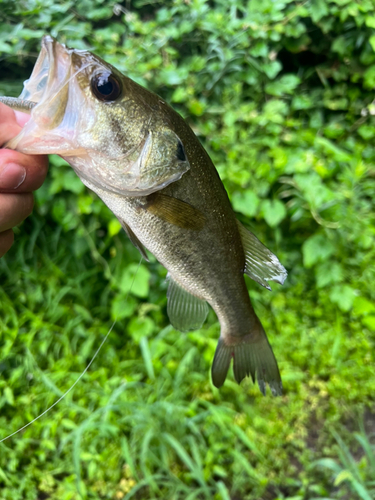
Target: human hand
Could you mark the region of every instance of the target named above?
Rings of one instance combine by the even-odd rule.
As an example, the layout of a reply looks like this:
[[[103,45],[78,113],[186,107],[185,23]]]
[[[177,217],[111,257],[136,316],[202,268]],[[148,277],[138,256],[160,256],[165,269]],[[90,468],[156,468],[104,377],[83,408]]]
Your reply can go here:
[[[41,186],[45,178],[47,172],[48,162],[47,156],[37,155],[30,156],[8,149],[0,149],[0,258],[9,250],[13,243],[14,237],[12,228],[22,222],[25,218],[31,214],[33,207],[33,197],[32,192]],[[0,103],[0,146],[5,144],[9,140],[19,133],[22,127],[28,120],[29,116],[23,113],[15,112],[6,106]]]

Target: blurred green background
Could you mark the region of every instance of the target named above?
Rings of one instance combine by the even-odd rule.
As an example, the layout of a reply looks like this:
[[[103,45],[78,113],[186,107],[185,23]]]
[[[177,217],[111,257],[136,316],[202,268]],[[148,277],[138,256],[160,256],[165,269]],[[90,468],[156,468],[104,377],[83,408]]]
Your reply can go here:
[[[0,95],[18,95],[36,60],[42,35],[47,32],[73,47],[92,50],[136,81],[162,96],[185,117],[215,162],[239,218],[278,256],[290,273],[287,282],[269,292],[248,279],[249,292],[278,358],[285,390],[282,398],[262,397],[257,387],[247,380],[239,387],[231,375],[220,391],[212,386],[209,372],[220,329],[212,310],[202,330],[183,335],[171,328],[166,313],[166,271],[153,259],[138,268],[139,256],[108,209],[80,181],[61,159],[52,156],[48,179],[37,193],[34,214],[17,230],[16,243],[0,264],[0,439],[43,412],[69,388],[86,366],[116,317],[116,325],[89,372],[66,399],[28,429],[0,445],[0,500],[91,499],[246,500],[375,499],[375,378],[374,371],[375,317],[375,213],[375,3],[371,0],[178,0],[174,1],[132,0],[116,3],[112,0],[0,0]]]

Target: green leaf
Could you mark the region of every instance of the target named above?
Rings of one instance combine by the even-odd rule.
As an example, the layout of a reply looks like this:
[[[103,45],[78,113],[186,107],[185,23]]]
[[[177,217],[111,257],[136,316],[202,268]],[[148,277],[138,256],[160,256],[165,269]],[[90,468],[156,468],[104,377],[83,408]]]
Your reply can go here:
[[[350,471],[346,470],[342,470],[336,477],[334,482],[334,486],[338,486],[339,485],[343,482],[346,481],[353,481],[353,476]]]
[[[267,223],[271,227],[275,227],[280,224],[280,223],[286,216],[286,210],[285,206],[281,201],[276,199],[277,200],[266,200],[262,201],[261,206],[261,211],[263,216]]]
[[[117,218],[113,218],[109,221],[108,226],[108,232],[109,236],[113,237],[115,235],[119,233],[122,228],[121,224],[118,220]]]
[[[201,116],[204,112],[206,107],[204,103],[203,102],[196,99],[192,99],[189,103],[189,110],[193,115],[197,116]]]
[[[302,247],[304,265],[307,269],[311,267],[318,262],[324,261],[325,260],[334,253],[335,248],[331,241],[324,235],[320,233],[317,233],[307,239],[304,243]]]
[[[230,494],[227,488],[223,482],[222,481],[218,481],[216,484],[221,500],[231,500]]]
[[[374,89],[375,85],[375,65],[372,65],[365,71],[363,76],[364,80],[364,87],[368,89]]]
[[[366,26],[370,28],[375,28],[375,16],[366,16],[365,21]]]
[[[373,315],[369,315],[371,316],[367,316],[362,319],[362,323],[368,328],[373,331],[375,331],[375,316]]]
[[[286,94],[293,94],[296,87],[300,84],[301,80],[298,76],[291,74],[287,74],[276,80],[266,85],[265,89],[267,93],[276,96],[280,97]]]
[[[141,342],[143,337],[148,337],[153,333],[155,325],[151,318],[144,316],[146,317],[135,317],[131,319],[128,325],[128,332],[137,343]],[[143,342],[143,348],[145,348],[144,341]]]
[[[375,137],[375,128],[374,126],[366,125],[362,125],[357,129],[357,133],[365,140],[367,140],[371,139]]]
[[[127,296],[121,293],[121,294],[116,295],[111,304],[111,318],[114,320],[120,320],[132,316],[136,310],[137,304],[136,300],[131,296]]]
[[[256,215],[257,211],[260,201],[257,195],[253,191],[248,190],[241,192],[237,191],[233,193],[232,198],[232,205],[234,210],[240,212],[245,215],[249,217],[253,217]]]
[[[335,160],[340,161],[351,161],[351,155],[347,152],[341,148],[337,146],[331,141],[323,137],[316,136],[314,142],[316,146],[320,146],[325,153],[331,155]]]
[[[375,304],[369,300],[364,297],[360,296],[359,296],[355,298],[353,306],[353,314],[364,316],[375,312]]]
[[[309,96],[305,94],[298,94],[300,95],[295,95],[292,101],[291,105],[292,109],[297,110],[304,110],[312,108],[314,105],[313,101],[310,96]]]
[[[322,288],[330,284],[341,282],[343,278],[343,271],[342,267],[338,262],[327,261],[317,265],[315,273],[316,273],[317,287]]]
[[[355,296],[355,291],[348,285],[338,285],[334,287],[330,293],[330,300],[334,303],[336,303],[341,310],[346,312],[350,310],[353,304]]]
[[[268,63],[262,65],[262,68],[267,77],[271,79],[271,80],[275,78],[277,74],[281,71],[282,67],[281,63],[280,62],[276,60],[277,61],[272,61]]]
[[[312,0],[311,3],[310,10],[312,19],[314,22],[318,22],[322,17],[326,16],[329,12],[328,6],[325,0]]]
[[[149,290],[149,280],[151,275],[149,269],[143,265],[130,264],[123,272],[118,284],[119,287],[123,294],[130,293],[138,297],[144,298],[148,296]]]
[[[339,36],[339,37],[335,39],[332,45],[332,51],[339,53],[340,55],[344,55],[345,54],[347,49],[347,45],[346,38],[343,36]]]
[[[13,392],[11,388],[9,387],[5,387],[4,392],[4,396],[6,401],[9,405],[14,406],[15,401]]]
[[[148,342],[147,337],[148,336],[144,336],[140,339],[139,343],[146,369],[149,378],[153,380],[155,379],[155,375],[153,367],[152,359]],[[146,330],[145,326],[143,329]]]

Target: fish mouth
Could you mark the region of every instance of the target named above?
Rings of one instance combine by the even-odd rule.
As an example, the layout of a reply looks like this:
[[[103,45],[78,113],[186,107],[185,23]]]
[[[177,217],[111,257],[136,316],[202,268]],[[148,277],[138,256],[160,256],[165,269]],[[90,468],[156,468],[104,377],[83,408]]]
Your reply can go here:
[[[29,79],[24,82],[24,88],[18,99],[12,99],[13,103],[4,99],[4,103],[15,109],[30,113],[31,118],[19,134],[8,142],[5,146],[29,154],[48,154],[53,153],[71,155],[76,154],[77,148],[74,139],[74,130],[77,124],[78,112],[82,103],[82,92],[74,76],[77,71],[77,60],[83,62],[82,58],[73,57],[75,53],[85,51],[77,51],[57,42],[53,37],[47,35],[42,38],[41,50]]]
[[[59,56],[63,62],[67,57],[67,51],[65,46],[57,42],[53,37],[47,35],[43,37],[41,49],[30,78],[24,82],[24,88],[20,96],[20,99],[29,100],[37,103],[41,101],[46,94],[47,87],[52,88],[54,85],[54,80],[59,71],[56,63]]]
[[[177,180],[191,167],[183,151],[181,156],[181,141],[170,126],[163,114],[159,117],[153,115],[155,109],[148,104],[148,98],[144,98],[137,85],[99,57],[87,51],[67,48],[48,35],[42,39],[42,47],[30,77],[24,84],[24,89],[18,99],[0,97],[0,101],[15,109],[29,112],[31,117],[21,131],[4,146],[26,154],[56,154],[67,160],[80,178],[88,186],[127,196],[145,196],[160,189]],[[128,87],[126,93],[123,86],[125,81]]]

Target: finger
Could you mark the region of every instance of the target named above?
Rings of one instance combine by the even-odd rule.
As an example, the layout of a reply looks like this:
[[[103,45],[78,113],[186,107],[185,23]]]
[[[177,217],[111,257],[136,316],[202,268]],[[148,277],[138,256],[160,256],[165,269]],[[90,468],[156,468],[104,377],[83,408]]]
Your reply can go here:
[[[0,103],[0,146],[15,136],[20,132],[21,128],[17,123],[15,114],[13,110],[4,104]]]
[[[4,256],[6,252],[10,249],[14,241],[14,235],[13,231],[10,229],[6,231],[1,233],[0,234],[0,258]]]
[[[33,197],[31,193],[25,193],[21,194],[0,194],[0,233],[19,224],[32,213],[33,205]]]
[[[15,190],[20,193],[33,191],[39,188],[45,179],[48,167],[48,160],[47,156],[41,155],[26,155],[12,150],[2,149],[0,152],[0,192],[14,192]]]

